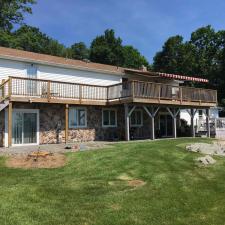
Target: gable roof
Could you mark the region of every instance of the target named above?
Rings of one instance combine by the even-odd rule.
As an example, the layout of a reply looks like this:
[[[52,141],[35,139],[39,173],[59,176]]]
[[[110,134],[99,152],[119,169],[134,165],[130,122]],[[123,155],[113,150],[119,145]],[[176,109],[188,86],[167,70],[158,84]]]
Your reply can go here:
[[[26,62],[33,63],[37,63],[41,64],[61,67],[66,68],[70,68],[75,69],[106,73],[122,75],[131,73],[141,75],[146,75],[151,77],[158,76],[167,79],[172,79],[192,81],[198,82],[202,82],[206,83],[209,80],[200,78],[188,76],[174,74],[160,73],[156,72],[139,70],[135,69],[131,69],[98,63],[88,62],[80,60],[77,60],[54,56],[43,54],[31,52],[15,49],[3,47],[0,47],[0,58]]]

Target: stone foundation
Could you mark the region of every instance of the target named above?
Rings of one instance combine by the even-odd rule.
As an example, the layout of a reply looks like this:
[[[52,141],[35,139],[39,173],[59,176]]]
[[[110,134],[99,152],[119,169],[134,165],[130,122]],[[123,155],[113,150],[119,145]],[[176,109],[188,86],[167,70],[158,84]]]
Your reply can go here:
[[[100,141],[109,141],[125,140],[125,124],[124,105],[118,105],[116,106],[106,107],[108,108],[112,108],[117,110],[117,127],[102,127],[102,112],[103,106],[81,106],[86,107],[87,111],[87,128],[79,128],[75,129],[69,128],[68,135],[68,142],[75,142]],[[33,109],[39,109],[39,119],[40,123],[39,132],[39,136],[40,144],[46,144],[65,143],[65,105],[57,104],[31,103],[14,103],[12,108]],[[151,121],[148,115],[142,107],[139,108],[143,111],[143,126],[139,127],[130,127],[130,139],[149,139],[151,136]],[[3,145],[4,139],[4,113],[0,111],[0,145]],[[157,113],[155,120],[155,128],[156,134],[159,127],[159,116]],[[162,109],[161,112],[166,111]]]
[[[3,147],[4,143],[4,137],[5,125],[4,121],[5,117],[5,111],[4,110],[0,112],[0,147]]]
[[[102,127],[102,106],[81,106],[86,107],[87,111],[87,128],[79,128],[75,129],[69,128],[68,137],[68,142],[82,142],[98,140],[124,140],[124,110],[123,106],[116,106],[111,108],[117,109],[117,127],[109,128],[111,127],[106,128]],[[65,143],[65,105],[55,104],[37,104],[19,103],[13,104],[13,108],[35,109],[39,109],[39,114],[40,128],[39,132],[40,138],[40,144],[46,144]]]

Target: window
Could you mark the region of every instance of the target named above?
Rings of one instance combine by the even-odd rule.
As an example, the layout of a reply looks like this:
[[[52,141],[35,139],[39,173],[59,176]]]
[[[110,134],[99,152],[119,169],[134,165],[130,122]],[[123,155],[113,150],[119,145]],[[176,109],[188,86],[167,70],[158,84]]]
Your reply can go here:
[[[86,108],[72,107],[73,108],[69,108],[69,128],[71,128],[86,127],[87,125],[87,121],[86,116],[87,118]]]
[[[117,125],[117,111],[114,109],[103,109],[102,114],[102,126],[105,127],[116,127]]]
[[[130,119],[131,126],[135,127],[138,126],[142,126],[143,124],[143,111],[141,110],[134,110],[131,115],[131,121]]]

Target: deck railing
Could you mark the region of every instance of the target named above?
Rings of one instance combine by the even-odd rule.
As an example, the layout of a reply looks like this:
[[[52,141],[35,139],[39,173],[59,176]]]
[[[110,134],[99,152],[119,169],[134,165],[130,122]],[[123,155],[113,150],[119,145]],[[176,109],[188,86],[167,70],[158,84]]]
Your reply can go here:
[[[215,90],[197,88],[178,86],[149,82],[139,81],[130,81],[109,86],[91,85],[74,83],[55,81],[35,79],[15,77],[10,77],[8,80],[3,82],[0,86],[0,99],[4,99],[12,96],[29,97],[34,97],[48,99],[69,99],[107,101],[119,100],[127,98],[146,99],[152,99],[173,101],[188,102],[194,102],[217,103],[217,91]]]

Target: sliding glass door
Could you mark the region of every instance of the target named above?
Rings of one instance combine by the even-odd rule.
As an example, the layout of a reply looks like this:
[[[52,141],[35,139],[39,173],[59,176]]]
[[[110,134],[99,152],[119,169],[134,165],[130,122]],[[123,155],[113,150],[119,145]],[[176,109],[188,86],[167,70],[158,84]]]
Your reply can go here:
[[[37,112],[15,111],[13,113],[13,135],[12,133],[13,138],[12,142],[14,145],[27,144],[37,144],[38,142],[37,138],[38,128],[38,114]]]

